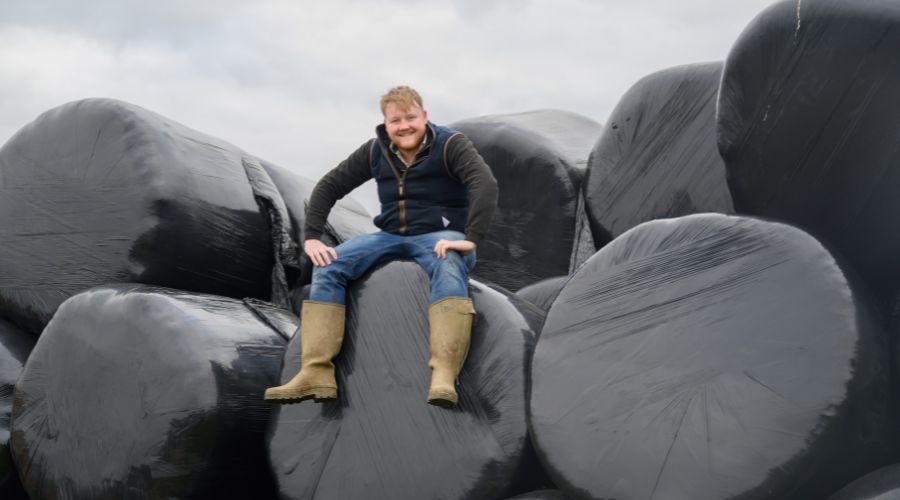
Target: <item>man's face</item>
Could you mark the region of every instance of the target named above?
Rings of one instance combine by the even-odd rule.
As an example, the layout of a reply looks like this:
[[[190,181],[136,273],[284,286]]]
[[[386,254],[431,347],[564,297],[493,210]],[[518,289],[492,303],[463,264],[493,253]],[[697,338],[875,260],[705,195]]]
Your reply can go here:
[[[395,102],[391,102],[386,105],[384,122],[389,138],[396,147],[402,151],[409,153],[415,153],[424,137],[427,124],[427,112],[414,103],[411,107],[402,110]]]

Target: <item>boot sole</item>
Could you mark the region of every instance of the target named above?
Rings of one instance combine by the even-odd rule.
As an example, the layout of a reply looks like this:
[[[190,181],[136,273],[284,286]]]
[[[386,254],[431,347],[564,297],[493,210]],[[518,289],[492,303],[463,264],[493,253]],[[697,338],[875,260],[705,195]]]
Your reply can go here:
[[[453,408],[457,406],[457,397],[448,393],[432,393],[434,394],[429,394],[428,398],[427,403],[436,406],[446,408]]]
[[[317,403],[331,402],[337,400],[337,388],[320,388],[312,389],[294,394],[276,395],[266,394],[264,397],[265,401],[275,404],[294,404],[311,399]]]

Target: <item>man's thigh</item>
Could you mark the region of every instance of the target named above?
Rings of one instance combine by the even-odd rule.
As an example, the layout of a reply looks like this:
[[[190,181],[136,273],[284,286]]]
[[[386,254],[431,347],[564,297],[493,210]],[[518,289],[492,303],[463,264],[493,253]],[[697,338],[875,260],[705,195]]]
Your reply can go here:
[[[350,258],[387,251],[396,246],[402,245],[403,241],[399,236],[384,232],[378,232],[355,236],[335,247],[339,259],[344,257]]]
[[[338,257],[331,265],[325,266],[324,270],[339,272],[346,275],[350,278],[354,278],[363,273],[370,267],[381,261],[392,259],[401,258],[404,251],[402,237],[383,232],[379,232],[356,236],[335,247]]]
[[[435,252],[434,248],[438,241],[442,240],[456,241],[465,239],[465,235],[461,232],[447,230],[418,235],[410,238],[412,258],[418,261],[421,266],[430,274],[437,264],[447,263],[448,259],[440,259]],[[471,252],[464,257],[454,251],[453,253],[460,258],[460,265],[470,271],[475,266],[475,251]],[[450,261],[454,261],[457,259],[451,256]]]

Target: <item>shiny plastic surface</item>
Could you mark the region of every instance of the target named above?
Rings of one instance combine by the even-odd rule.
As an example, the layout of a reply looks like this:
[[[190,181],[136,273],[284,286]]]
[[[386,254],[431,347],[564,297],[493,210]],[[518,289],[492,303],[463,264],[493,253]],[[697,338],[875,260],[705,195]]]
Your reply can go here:
[[[618,103],[592,152],[586,173],[584,190],[587,211],[593,233],[608,241],[642,222],[703,212],[734,213],[725,177],[725,166],[717,150],[715,122],[716,99],[722,68],[721,61],[675,67],[648,75],[631,87]]]
[[[299,275],[289,277],[289,283],[292,288],[309,284],[311,280],[312,265],[302,249],[304,237],[305,212],[309,197],[316,182],[260,159],[260,163],[265,169],[276,186],[287,209],[290,225],[290,236],[300,264]],[[349,196],[345,196],[335,204],[328,216],[322,239],[333,245],[341,243],[354,236],[379,231],[372,221],[372,217],[362,205]]]
[[[580,246],[576,236],[591,238],[580,231],[576,232],[580,215],[577,209],[581,183],[590,150],[602,130],[602,125],[588,118],[559,110],[544,110],[518,114],[486,116],[460,121],[449,125],[468,136],[491,169],[499,185],[498,206],[487,234],[478,247],[478,263],[474,271],[475,276],[513,291],[545,278],[569,273],[572,252]]]
[[[812,236],[787,225],[719,214],[707,214],[643,223],[597,252],[568,282],[552,306],[534,353],[531,403],[532,435],[538,453],[558,487],[579,496],[614,499],[687,498],[696,500],[721,499],[823,498],[854,478],[885,463],[891,447],[887,339],[859,288],[852,287],[834,258]]]
[[[900,498],[900,464],[895,464],[874,471],[852,482],[827,499],[829,500],[895,500]]]
[[[0,319],[0,498],[14,498],[11,490],[19,490],[17,474],[10,452],[9,447],[14,390],[14,386],[22,371],[27,358],[35,345],[35,338],[11,324]]]
[[[0,272],[0,314],[34,334],[38,334],[60,304],[67,298],[94,285],[131,281],[235,297],[270,298],[273,255],[269,213],[261,209],[248,178],[243,160],[249,157],[234,146],[191,129],[140,107],[109,99],[90,99],[70,103],[46,112],[15,134],[0,151],[0,262],[16,264],[3,266]]]
[[[755,18],[739,37],[726,59],[718,105],[718,145],[727,165],[728,181],[738,212],[782,220],[802,227],[833,245],[874,287],[893,289],[900,283],[900,219],[900,169],[896,168],[900,161],[897,132],[900,127],[900,99],[896,99],[900,81],[896,56],[900,51],[900,3],[892,0],[823,0],[799,2],[794,0],[777,2]]]
[[[520,289],[516,294],[523,299],[534,305],[544,312],[548,312],[553,302],[559,294],[568,280],[570,276],[559,276],[548,278]]]
[[[61,306],[32,351],[16,387],[11,447],[26,489],[33,498],[110,499],[135,498],[274,498],[275,491],[266,459],[265,435],[271,411],[261,394],[276,381],[288,332],[297,323],[293,315],[259,303],[249,305],[234,299],[139,285],[126,284],[94,288],[73,297]]]
[[[477,314],[468,357],[460,376],[460,405],[452,410],[425,404],[430,377],[427,310],[428,278],[418,265],[409,261],[396,261],[377,268],[349,287],[347,326],[341,354],[335,359],[339,402],[323,404],[305,402],[275,409],[268,448],[281,499],[365,498],[370,499],[439,498],[502,498],[520,469],[527,441],[526,410],[526,364],[530,351],[528,345],[533,333],[524,318],[502,294],[473,281],[470,288]],[[281,381],[288,381],[300,367],[299,334],[288,344]]]

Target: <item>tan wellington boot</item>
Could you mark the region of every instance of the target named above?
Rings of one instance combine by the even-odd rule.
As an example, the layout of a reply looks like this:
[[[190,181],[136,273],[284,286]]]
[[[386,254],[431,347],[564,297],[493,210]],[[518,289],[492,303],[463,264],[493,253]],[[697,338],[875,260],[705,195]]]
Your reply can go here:
[[[469,348],[473,318],[476,313],[471,299],[462,297],[449,297],[432,304],[429,308],[431,358],[428,365],[433,370],[431,384],[428,395],[428,404],[451,408],[457,405],[458,399],[455,387],[457,377],[464,363]]]
[[[301,371],[285,385],[266,389],[264,397],[266,401],[278,404],[298,403],[311,398],[316,402],[328,401],[337,399],[337,388],[334,365],[332,359],[339,353],[344,335],[345,321],[345,306],[340,304],[310,301],[303,301],[301,313]]]

